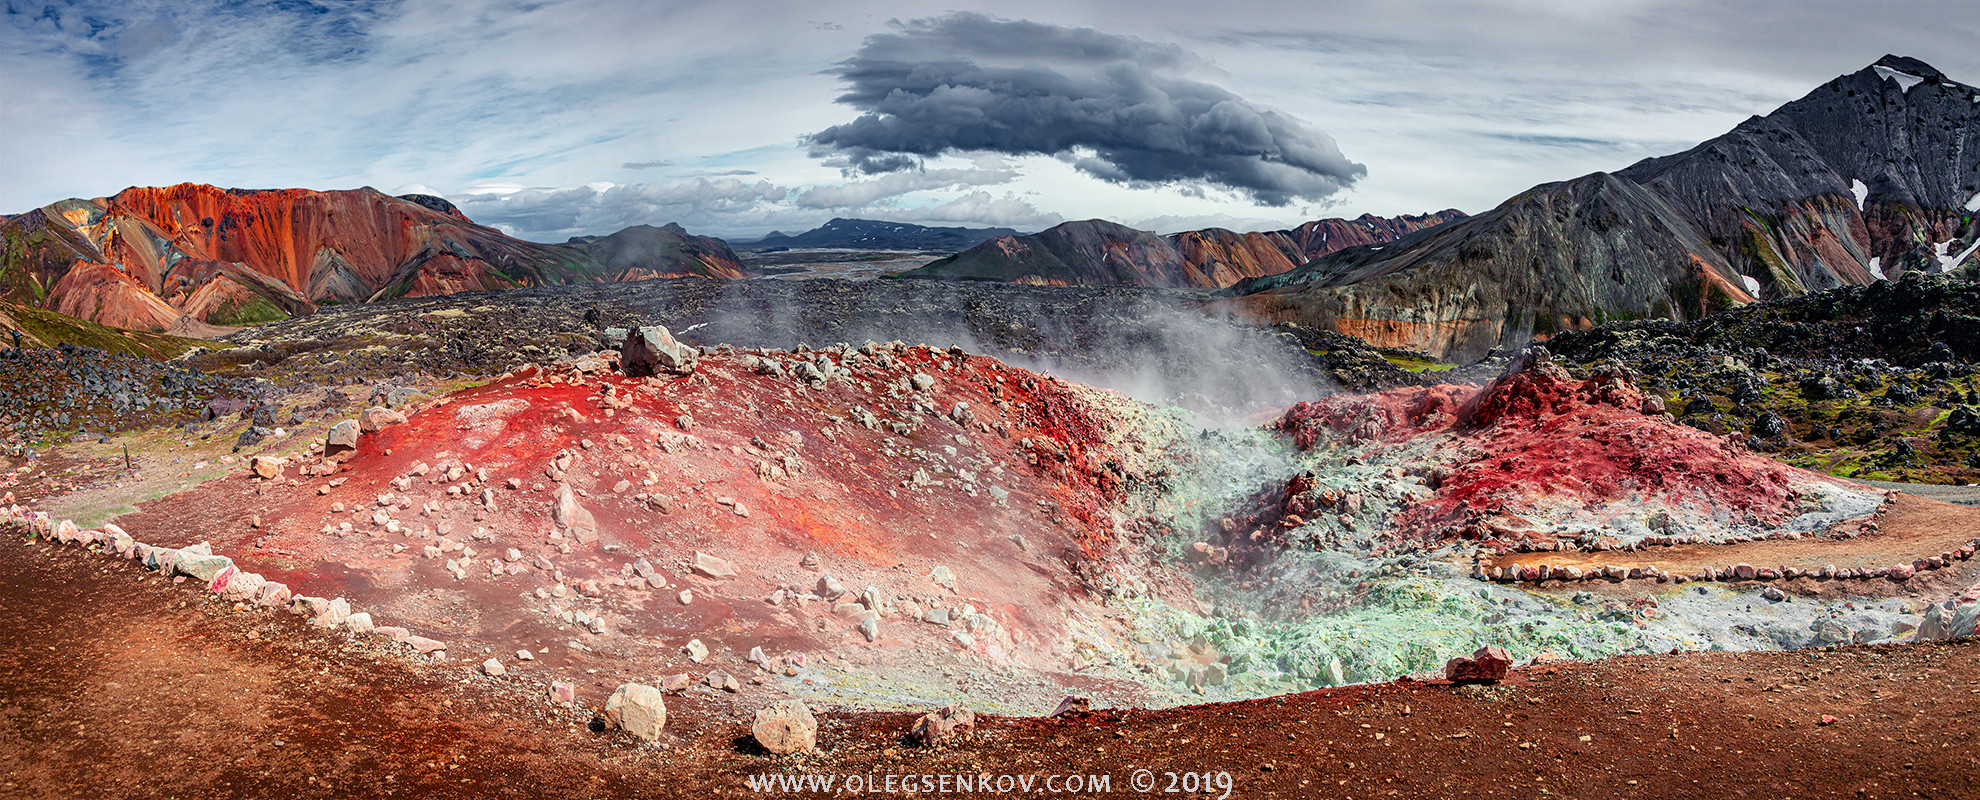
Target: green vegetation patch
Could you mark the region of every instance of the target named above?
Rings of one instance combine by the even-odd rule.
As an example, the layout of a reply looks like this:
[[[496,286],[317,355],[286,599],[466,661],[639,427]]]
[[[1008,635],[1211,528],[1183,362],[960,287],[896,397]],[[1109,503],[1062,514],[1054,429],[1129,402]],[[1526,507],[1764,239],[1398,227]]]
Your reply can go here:
[[[174,358],[195,347],[210,347],[211,343],[204,340],[117,329],[43,309],[13,305],[0,305],[0,312],[12,318],[23,332],[52,347],[64,343],[161,360]]]
[[[214,325],[235,326],[249,326],[288,318],[289,314],[266,298],[258,294],[243,300],[230,300],[216,307],[208,316],[208,321]]]
[[[1404,370],[1414,373],[1433,372],[1442,372],[1456,368],[1458,364],[1446,363],[1428,359],[1423,359],[1407,356],[1384,353],[1383,358],[1393,365]]]

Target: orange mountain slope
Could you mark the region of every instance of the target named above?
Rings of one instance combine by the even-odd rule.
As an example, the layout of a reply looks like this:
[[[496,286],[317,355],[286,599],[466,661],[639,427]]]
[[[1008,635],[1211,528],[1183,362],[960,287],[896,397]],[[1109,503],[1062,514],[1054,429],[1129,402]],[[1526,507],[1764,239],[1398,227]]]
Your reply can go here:
[[[745,268],[722,240],[689,235],[677,226],[630,228],[612,236],[551,245],[520,240],[473,222],[444,199],[418,195],[393,197],[369,188],[333,191],[221,189],[199,183],[166,187],[134,187],[107,198],[66,200],[0,220],[0,297],[115,326],[149,330],[169,329],[182,318],[221,325],[246,324],[311,313],[317,305],[539,285],[694,275],[728,279],[746,277]]]

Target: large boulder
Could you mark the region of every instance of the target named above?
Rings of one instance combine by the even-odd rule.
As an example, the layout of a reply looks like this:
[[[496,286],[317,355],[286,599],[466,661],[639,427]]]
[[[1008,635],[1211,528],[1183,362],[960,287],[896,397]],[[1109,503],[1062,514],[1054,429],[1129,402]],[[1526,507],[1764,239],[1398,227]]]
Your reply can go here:
[[[660,374],[686,375],[694,371],[699,355],[695,348],[678,342],[664,326],[642,326],[629,331],[621,350],[621,368],[627,376],[644,377]]]
[[[800,700],[790,699],[762,709],[756,713],[752,727],[752,733],[757,743],[770,753],[783,754],[807,751],[816,746],[817,722],[809,708]]]
[[[910,731],[909,738],[912,742],[925,746],[935,746],[971,732],[975,726],[975,715],[972,710],[960,704],[952,704],[926,714],[917,721]]]
[[[391,425],[406,423],[406,416],[396,411],[375,405],[361,413],[358,420],[359,429],[364,433],[373,433]]]
[[[649,742],[658,740],[666,723],[666,707],[660,690],[652,686],[635,683],[627,683],[622,685],[608,698],[604,711],[604,717],[608,724],[626,731]]]
[[[1450,659],[1445,668],[1445,677],[1455,683],[1495,683],[1505,678],[1511,665],[1510,656],[1501,648],[1485,645],[1469,656],[1462,656]]]
[[[360,436],[360,423],[356,420],[343,420],[330,427],[326,437],[325,456],[334,456],[354,450],[358,443]]]

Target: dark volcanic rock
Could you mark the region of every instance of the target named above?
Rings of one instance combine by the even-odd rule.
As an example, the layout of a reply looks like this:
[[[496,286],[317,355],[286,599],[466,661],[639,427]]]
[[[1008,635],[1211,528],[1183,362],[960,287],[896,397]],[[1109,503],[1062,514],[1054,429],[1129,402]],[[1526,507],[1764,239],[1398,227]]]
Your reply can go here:
[[[1634,321],[1563,333],[1547,342],[1559,358],[1588,371],[1618,362],[1643,375],[1643,385],[1663,394],[1675,407],[1683,405],[1687,424],[1720,433],[1751,433],[1774,455],[1795,465],[1845,475],[1870,477],[1881,470],[1894,480],[1943,483],[1980,480],[1971,458],[1980,442],[1965,430],[1977,412],[1962,411],[1980,392],[1972,362],[1980,359],[1980,284],[1912,273],[1903,278],[1745,306],[1694,322]],[[1771,415],[1808,434],[1803,441],[1768,437]],[[1727,420],[1714,416],[1720,407],[1732,408]],[[1907,451],[1892,455],[1901,439]]]
[[[1446,663],[1445,678],[1455,683],[1495,683],[1504,679],[1512,665],[1509,654],[1501,648],[1490,646],[1480,648],[1471,655],[1452,658]]]
[[[583,253],[605,270],[605,280],[622,282],[691,274],[714,278],[735,279],[751,276],[754,272],[742,264],[738,255],[721,239],[691,235],[675,222],[658,228],[648,225],[632,226],[607,236],[574,238],[565,245]]]
[[[1144,286],[1179,288],[1221,288],[1242,280],[1283,273],[1313,258],[1350,246],[1391,241],[1406,234],[1465,216],[1454,209],[1430,214],[1317,220],[1290,231],[1240,233],[1218,228],[1182,232],[1164,237],[1103,220],[1069,222],[1032,236],[1002,236],[909,273],[908,277],[992,280],[1047,285]]]
[[[1209,277],[1189,268],[1178,251],[1158,235],[1104,220],[1099,219],[1065,223],[1034,235],[998,237],[969,250],[932,263],[908,273],[904,277],[985,280],[1056,286],[1130,286],[1215,288]]]
[[[834,218],[820,227],[793,236],[774,232],[757,241],[744,244],[742,249],[753,250],[820,248],[873,250],[894,250],[958,252],[999,236],[1018,236],[1020,231],[1008,228],[931,227],[913,224],[870,220]]]

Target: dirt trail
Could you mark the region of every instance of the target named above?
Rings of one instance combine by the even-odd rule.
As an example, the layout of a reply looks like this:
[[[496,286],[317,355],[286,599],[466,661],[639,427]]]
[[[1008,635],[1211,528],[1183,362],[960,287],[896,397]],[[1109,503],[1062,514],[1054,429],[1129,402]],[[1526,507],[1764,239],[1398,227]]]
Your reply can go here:
[[[1113,796],[1133,796],[1133,770],[1186,771],[1230,772],[1234,797],[1634,796],[1647,797],[1980,797],[1980,699],[1966,678],[1980,671],[1980,641],[1773,653],[1642,656],[1524,668],[1504,685],[1477,689],[1404,682],[1312,692],[1251,702],[1150,711],[1102,711],[1080,720],[988,718],[970,743],[929,753],[900,743],[911,714],[829,713],[823,716],[818,754],[779,760],[748,752],[742,718],[686,699],[671,702],[669,751],[584,729],[589,714],[548,707],[528,680],[475,678],[465,665],[418,665],[267,611],[239,611],[190,588],[140,574],[125,563],[12,538],[0,543],[0,797],[755,797],[744,776],[801,772],[825,775],[1109,775]]]
[[[1877,568],[1911,563],[1916,559],[1958,550],[1980,535],[1980,511],[1930,499],[1900,494],[1879,522],[1880,532],[1853,539],[1768,540],[1720,545],[1694,545],[1646,548],[1640,551],[1589,551],[1509,553],[1492,560],[1487,567],[1522,565],[1574,566],[1585,571],[1590,566],[1654,567],[1685,575],[1709,567],[1722,568],[1741,563],[1762,567],[1797,567],[1815,569],[1831,564],[1845,568]],[[1963,576],[1980,575],[1980,569],[1965,561],[1950,571]]]
[[[1892,489],[1918,496],[1966,506],[1980,506],[1980,486],[1959,486],[1936,484],[1921,484],[1864,480],[1860,482],[1885,489]]]

